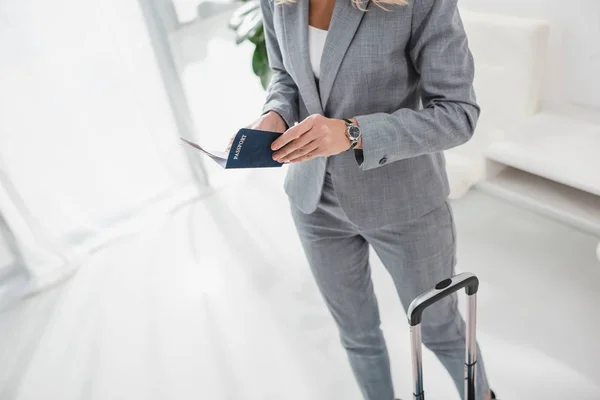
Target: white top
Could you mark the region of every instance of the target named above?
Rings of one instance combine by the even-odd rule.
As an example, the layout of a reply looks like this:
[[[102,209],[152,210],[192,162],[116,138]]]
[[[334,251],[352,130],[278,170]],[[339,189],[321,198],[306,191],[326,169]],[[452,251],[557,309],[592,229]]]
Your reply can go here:
[[[320,65],[323,51],[328,31],[326,30],[319,29],[309,25],[308,35],[309,51],[309,56],[313,72],[315,77],[319,80],[320,74]]]

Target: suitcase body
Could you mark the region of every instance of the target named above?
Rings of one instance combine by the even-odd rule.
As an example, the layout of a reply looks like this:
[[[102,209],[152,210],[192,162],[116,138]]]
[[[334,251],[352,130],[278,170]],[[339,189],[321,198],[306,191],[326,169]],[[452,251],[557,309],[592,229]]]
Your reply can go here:
[[[477,359],[476,330],[476,299],[479,283],[478,278],[470,273],[461,273],[438,283],[435,287],[422,293],[413,300],[408,309],[408,319],[411,330],[411,343],[413,378],[414,383],[413,394],[413,400],[425,400],[425,394],[423,384],[421,325],[423,311],[429,306],[459,290],[464,288],[468,297],[465,366],[465,400],[475,400],[476,367]]]

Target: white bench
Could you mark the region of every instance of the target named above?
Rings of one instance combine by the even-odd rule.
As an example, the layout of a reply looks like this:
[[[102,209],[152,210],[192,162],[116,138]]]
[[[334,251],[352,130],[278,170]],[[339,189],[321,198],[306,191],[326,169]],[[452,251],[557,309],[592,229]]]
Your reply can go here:
[[[564,110],[555,112],[545,111],[531,118],[519,126],[507,132],[505,139],[494,143],[485,151],[486,167],[485,177],[477,186],[482,189],[540,213],[559,220],[581,230],[600,238],[600,115],[579,110]],[[600,242],[597,248],[597,255],[600,260]]]
[[[446,152],[447,167],[451,188],[451,198],[459,198],[474,186],[561,221],[600,238],[600,114],[567,106],[554,110],[539,111],[540,94],[547,56],[546,51],[550,28],[547,22],[535,20],[461,11],[476,65],[475,87],[482,112],[474,138],[466,144]],[[600,243],[596,252],[600,260]]]
[[[476,69],[475,86],[478,102],[483,108],[474,137],[466,144],[446,152],[447,166],[451,189],[451,198],[459,198],[484,177],[485,166],[483,152],[494,141],[503,139],[503,130],[535,114],[538,109],[550,25],[543,21],[490,14],[478,13],[460,10],[469,40],[469,45],[474,56]]]

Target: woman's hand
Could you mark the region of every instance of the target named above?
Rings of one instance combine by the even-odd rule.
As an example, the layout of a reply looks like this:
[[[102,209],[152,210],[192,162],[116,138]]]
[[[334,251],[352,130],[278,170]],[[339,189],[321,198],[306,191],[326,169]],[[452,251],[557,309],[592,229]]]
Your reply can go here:
[[[351,144],[350,140],[346,135],[346,124],[343,120],[326,118],[325,116],[315,114],[307,118],[297,125],[287,130],[283,135],[273,142],[272,146],[272,150],[276,151],[273,155],[273,159],[279,162],[286,163],[295,163],[308,160],[320,156],[329,156],[338,154],[349,149]]]
[[[283,133],[286,129],[286,124],[282,117],[277,113],[273,111],[269,111],[263,115],[246,128],[268,131]],[[229,152],[236,135],[233,135],[225,151]]]

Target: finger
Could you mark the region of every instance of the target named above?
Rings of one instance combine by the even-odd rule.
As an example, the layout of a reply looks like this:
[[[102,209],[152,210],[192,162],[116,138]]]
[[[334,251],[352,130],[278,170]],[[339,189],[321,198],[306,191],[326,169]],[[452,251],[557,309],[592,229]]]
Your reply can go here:
[[[322,155],[322,151],[318,146],[317,148],[305,155],[294,160],[289,162],[290,163],[297,163],[307,161]]]
[[[271,148],[275,151],[280,149],[291,142],[310,130],[313,126],[318,116],[315,115],[307,118],[300,123],[292,127],[285,132],[277,139],[272,143]]]
[[[234,137],[232,137],[229,142],[226,148],[226,152],[230,151],[232,145],[234,140]]]
[[[313,140],[304,146],[294,151],[285,157],[280,161],[285,162],[292,162],[296,159],[300,158],[310,153],[319,148],[319,143],[317,140]]]
[[[289,143],[279,150],[273,154],[273,159],[279,160],[288,159],[289,155],[301,149],[310,143],[317,138],[317,133],[315,129],[311,129],[300,137],[296,139]]]

